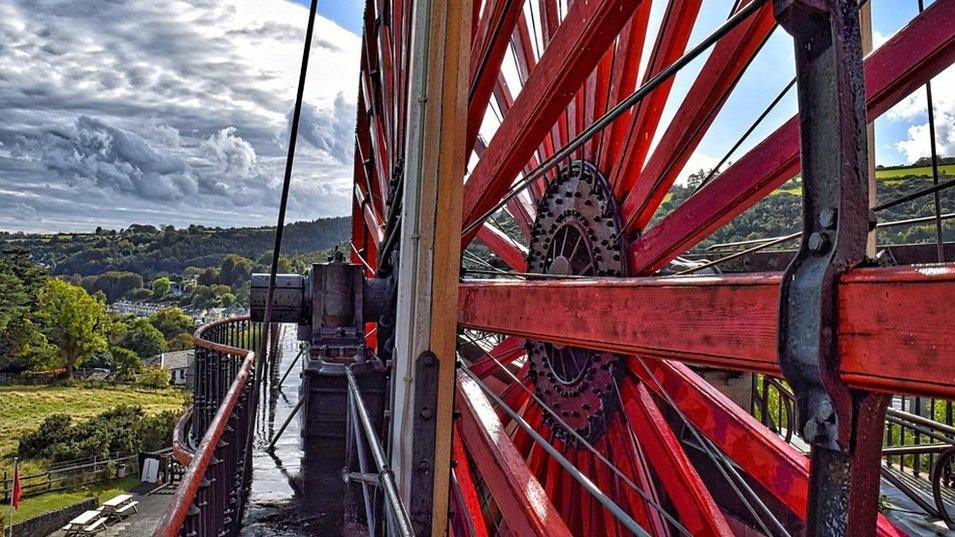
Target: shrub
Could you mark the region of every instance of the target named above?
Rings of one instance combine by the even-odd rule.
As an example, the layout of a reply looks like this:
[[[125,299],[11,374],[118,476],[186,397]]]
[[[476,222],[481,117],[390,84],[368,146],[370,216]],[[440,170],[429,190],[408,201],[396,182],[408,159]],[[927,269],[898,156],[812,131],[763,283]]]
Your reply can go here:
[[[77,460],[95,456],[105,458],[121,453],[129,453],[144,450],[156,450],[170,445],[172,432],[178,417],[176,413],[167,411],[153,416],[147,416],[141,406],[120,405],[85,422],[74,424],[69,415],[59,414],[48,417],[36,431],[24,434],[20,440],[19,455],[28,458],[46,458],[56,461]]]
[[[158,389],[168,387],[170,384],[170,376],[168,372],[160,368],[154,367],[145,367],[137,377],[136,384],[145,387]]]

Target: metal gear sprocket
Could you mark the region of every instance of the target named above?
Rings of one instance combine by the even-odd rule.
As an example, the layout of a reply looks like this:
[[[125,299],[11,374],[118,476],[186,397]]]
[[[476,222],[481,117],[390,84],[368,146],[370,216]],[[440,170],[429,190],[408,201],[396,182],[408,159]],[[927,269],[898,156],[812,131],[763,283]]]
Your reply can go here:
[[[528,272],[599,277],[623,277],[626,272],[624,248],[620,235],[621,223],[618,210],[607,181],[592,164],[582,161],[574,161],[560,170],[548,186],[538,206],[538,213],[532,230],[527,260]],[[538,396],[559,415],[564,422],[588,441],[596,439],[604,431],[616,404],[615,380],[621,360],[620,355],[529,340],[527,345],[530,364],[529,369]],[[575,443],[576,439],[549,414],[545,412],[545,422],[564,442]]]

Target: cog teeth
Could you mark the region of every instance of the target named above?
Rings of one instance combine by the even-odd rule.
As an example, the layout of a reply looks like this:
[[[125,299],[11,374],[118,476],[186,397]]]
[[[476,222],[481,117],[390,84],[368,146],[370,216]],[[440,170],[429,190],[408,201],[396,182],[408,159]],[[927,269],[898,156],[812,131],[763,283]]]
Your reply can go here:
[[[573,258],[572,267],[590,267],[588,273],[598,277],[619,276],[624,274],[622,242],[613,240],[621,226],[612,192],[606,180],[592,163],[575,159],[561,168],[550,182],[539,204],[529,243],[527,259],[528,271],[547,272],[558,257]],[[606,428],[611,412],[615,410],[613,383],[623,369],[615,366],[622,358],[612,354],[576,349],[561,353],[555,352],[552,346],[529,341],[526,345],[529,363],[529,375],[534,383],[535,393],[555,412],[557,417],[545,412],[545,422],[567,446],[576,446],[578,442],[572,433],[565,430],[561,420],[589,442],[598,438]],[[566,366],[554,368],[553,360],[569,360],[573,355],[578,362],[560,364]],[[585,248],[571,251],[579,237]],[[582,368],[578,363],[581,356],[587,357]]]

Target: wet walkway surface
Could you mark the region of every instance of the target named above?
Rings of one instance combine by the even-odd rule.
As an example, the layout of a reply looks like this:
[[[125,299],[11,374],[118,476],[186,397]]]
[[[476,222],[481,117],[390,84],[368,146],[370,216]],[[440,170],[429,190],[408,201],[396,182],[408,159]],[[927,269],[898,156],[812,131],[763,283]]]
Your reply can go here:
[[[279,390],[272,389],[291,366],[299,352],[299,348],[294,329],[287,329],[283,334],[281,360],[271,372],[268,392],[260,411],[255,441],[256,447],[253,457],[253,475],[249,502],[241,535],[245,537],[275,536],[280,537],[302,537],[328,534],[311,526],[316,514],[309,512],[301,490],[303,453],[301,438],[301,423],[298,415],[293,418],[277,443],[273,454],[266,451],[267,446],[282,425],[292,413],[299,399],[300,374],[303,358],[299,359]],[[315,494],[321,491],[310,491]]]

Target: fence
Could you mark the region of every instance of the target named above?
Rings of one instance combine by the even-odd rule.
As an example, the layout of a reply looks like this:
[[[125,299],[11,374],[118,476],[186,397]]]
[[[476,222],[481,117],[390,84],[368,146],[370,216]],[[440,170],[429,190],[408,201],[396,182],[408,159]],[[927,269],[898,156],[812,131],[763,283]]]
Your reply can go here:
[[[154,535],[158,537],[189,536],[203,537],[207,536],[228,537],[238,534],[245,507],[251,475],[252,438],[259,392],[254,385],[256,362],[255,354],[250,350],[263,335],[260,324],[251,322],[247,316],[219,321],[202,327],[195,333],[196,377],[193,407],[181,419],[174,433],[174,452],[178,460],[187,467],[171,503]]]
[[[122,454],[109,458],[103,459],[95,458],[52,465],[45,471],[21,476],[21,485],[23,496],[26,497],[98,483],[112,479],[138,474],[138,456],[134,454]],[[0,498],[5,503],[9,503],[12,494],[13,482],[12,472],[5,471],[0,482]]]
[[[953,402],[934,399],[908,396],[895,396],[887,410],[882,453],[884,465],[882,475],[929,515],[944,521],[951,529],[955,529],[955,491],[955,427],[953,423]],[[794,395],[784,381],[769,376],[753,374],[751,413],[766,426],[789,442],[793,442],[793,429],[796,422],[796,408]]]

